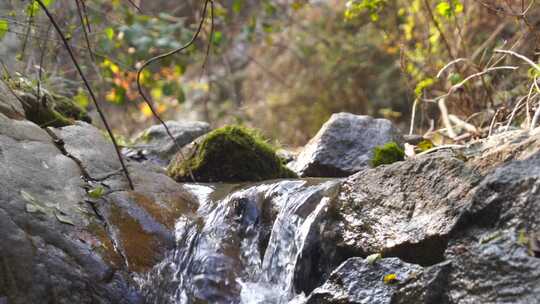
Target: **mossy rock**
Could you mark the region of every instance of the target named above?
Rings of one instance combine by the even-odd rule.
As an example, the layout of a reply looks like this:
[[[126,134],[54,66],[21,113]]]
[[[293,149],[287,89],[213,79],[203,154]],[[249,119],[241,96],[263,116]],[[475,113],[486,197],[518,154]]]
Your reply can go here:
[[[84,109],[65,97],[49,94],[43,95],[39,100],[34,94],[26,93],[18,91],[17,93],[21,99],[25,113],[26,118],[42,127],[61,127],[73,124],[75,120],[82,120],[90,123],[92,121]]]
[[[384,145],[375,147],[373,151],[373,155],[370,163],[372,167],[377,167],[381,165],[387,164],[391,164],[398,161],[403,161],[405,156],[404,149],[400,147],[397,143],[392,141],[387,143]]]
[[[187,159],[183,160],[182,156],[178,154],[168,167],[168,175],[180,182],[190,181],[205,182],[234,182],[257,181],[282,178],[296,178],[296,174],[287,168],[276,154],[275,149],[262,138],[258,133],[253,130],[238,126],[228,126],[214,130],[192,144],[190,151],[184,154]]]

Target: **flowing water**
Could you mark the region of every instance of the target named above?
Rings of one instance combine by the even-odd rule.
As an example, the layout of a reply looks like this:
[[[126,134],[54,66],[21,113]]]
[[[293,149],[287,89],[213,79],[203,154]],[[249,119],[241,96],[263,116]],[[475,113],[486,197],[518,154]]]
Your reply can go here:
[[[247,304],[266,303],[302,303],[303,295],[295,291],[293,284],[296,266],[310,230],[314,228],[317,218],[327,211],[330,198],[335,192],[340,180],[292,180],[257,184],[249,186],[216,185],[203,185],[195,184],[185,186],[198,198],[199,206],[196,214],[184,216],[178,219],[176,226],[176,237],[177,247],[164,261],[155,267],[141,283],[143,291],[151,303],[243,303]]]

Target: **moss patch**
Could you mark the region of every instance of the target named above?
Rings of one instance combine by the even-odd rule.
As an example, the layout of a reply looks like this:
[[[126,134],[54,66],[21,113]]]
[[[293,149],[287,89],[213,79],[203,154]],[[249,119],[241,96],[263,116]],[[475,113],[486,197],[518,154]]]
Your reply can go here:
[[[23,103],[23,107],[25,112],[26,118],[42,127],[61,127],[73,124],[75,120],[82,120],[88,122],[92,122],[86,111],[65,97],[52,95],[49,94],[42,96],[39,101],[35,95],[28,93],[17,92]]]
[[[168,169],[168,174],[177,181],[193,181],[190,174],[190,168],[196,182],[233,182],[256,181],[281,178],[296,178],[296,174],[283,165],[283,161],[275,154],[275,148],[266,142],[258,133],[253,130],[238,126],[227,126],[211,132],[204,137],[201,142],[195,145],[185,161],[178,155],[171,163]]]
[[[398,161],[403,161],[405,154],[403,149],[395,142],[389,142],[382,146],[378,146],[374,148],[372,158],[370,163],[372,167],[377,167],[381,165],[387,164],[391,164]]]

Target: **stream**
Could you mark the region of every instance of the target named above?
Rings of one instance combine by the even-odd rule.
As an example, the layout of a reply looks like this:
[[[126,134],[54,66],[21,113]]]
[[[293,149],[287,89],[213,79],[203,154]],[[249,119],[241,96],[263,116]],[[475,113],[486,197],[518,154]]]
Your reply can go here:
[[[144,277],[138,280],[143,292],[150,303],[172,303],[176,304],[201,303],[243,303],[247,304],[266,303],[302,303],[305,294],[296,291],[294,285],[296,268],[306,241],[311,230],[316,228],[316,219],[326,213],[332,197],[336,195],[340,180],[336,179],[317,179],[313,180],[286,180],[247,185],[248,186],[191,184],[185,185],[200,203],[196,214],[183,216],[177,220],[175,227],[176,249],[169,253],[166,258]]]

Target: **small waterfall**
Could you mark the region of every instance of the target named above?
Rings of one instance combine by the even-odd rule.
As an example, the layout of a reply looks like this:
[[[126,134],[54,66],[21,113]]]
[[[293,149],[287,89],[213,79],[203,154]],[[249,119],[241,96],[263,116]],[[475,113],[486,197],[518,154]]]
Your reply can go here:
[[[321,180],[317,181],[297,180],[288,180],[252,185],[233,190],[234,186],[190,185],[188,187],[198,199],[200,204],[196,215],[179,218],[176,225],[177,248],[161,263],[155,267],[141,283],[143,291],[151,303],[241,303],[245,304],[270,303],[289,303],[301,300],[302,296],[295,292],[293,284],[295,268],[308,234],[317,220],[326,210],[331,197],[340,181],[336,180]],[[224,196],[224,192],[231,192]]]

